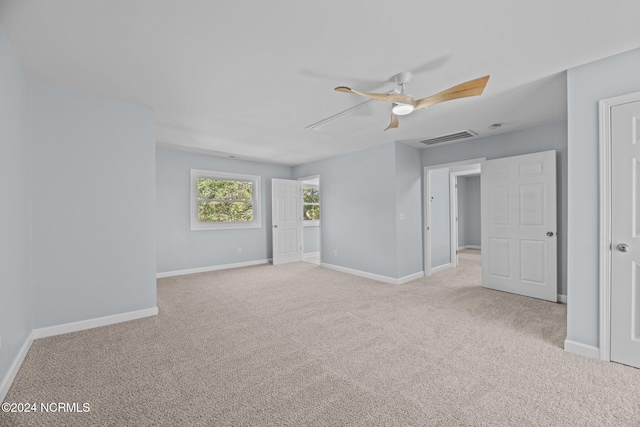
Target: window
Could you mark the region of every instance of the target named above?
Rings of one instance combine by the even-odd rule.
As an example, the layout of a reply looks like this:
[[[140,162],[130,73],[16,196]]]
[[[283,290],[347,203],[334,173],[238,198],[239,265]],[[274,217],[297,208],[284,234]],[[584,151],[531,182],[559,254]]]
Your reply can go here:
[[[190,178],[191,192],[191,230],[203,230],[241,228],[261,228],[260,209],[260,184],[261,180],[259,176],[225,173],[192,169]]]
[[[315,185],[303,184],[303,210],[304,226],[318,226],[320,217],[320,198],[319,187]]]

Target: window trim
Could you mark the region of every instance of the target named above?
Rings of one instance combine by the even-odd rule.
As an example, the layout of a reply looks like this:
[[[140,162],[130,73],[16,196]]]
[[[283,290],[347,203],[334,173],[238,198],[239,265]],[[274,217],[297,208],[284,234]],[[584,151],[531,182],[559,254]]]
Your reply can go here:
[[[230,229],[262,228],[262,217],[261,213],[262,209],[261,200],[261,176],[242,174],[194,169],[190,169],[190,219],[191,231]],[[252,195],[253,217],[253,222],[235,222],[203,223],[198,221],[198,212],[197,181],[200,178],[206,178],[237,181],[251,182],[253,185]]]
[[[302,186],[303,190],[303,198],[302,202],[303,208],[303,213],[304,211],[304,205],[318,205],[320,209],[320,202],[318,203],[305,203],[304,200],[304,188],[313,188],[317,189],[320,194],[320,186],[315,184],[304,184],[303,182]],[[303,218],[303,227],[316,227],[320,226],[320,220],[304,220]]]

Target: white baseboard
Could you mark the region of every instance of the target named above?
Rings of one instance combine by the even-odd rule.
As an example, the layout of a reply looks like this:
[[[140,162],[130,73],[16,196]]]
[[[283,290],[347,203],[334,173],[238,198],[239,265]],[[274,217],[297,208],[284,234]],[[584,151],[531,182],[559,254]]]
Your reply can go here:
[[[466,245],[458,247],[458,250],[469,249],[474,249],[481,250],[481,246],[477,245]]]
[[[564,350],[572,354],[599,360],[600,358],[600,348],[569,340],[565,340],[564,345]]]
[[[398,279],[395,279],[398,283],[395,284],[403,284],[424,277],[424,271],[420,271]]]
[[[560,303],[566,304],[567,302],[567,295],[559,294],[557,296],[557,302]]]
[[[17,354],[4,377],[0,383],[0,402],[3,402],[27,354],[34,340],[32,332],[26,339],[24,343]]]
[[[436,267],[431,268],[431,274],[435,273],[439,271],[445,270],[452,267],[452,265],[451,263],[447,263]]]
[[[416,279],[420,278],[424,276],[424,272],[422,271],[400,278],[393,278],[376,274],[344,267],[326,263],[319,264],[323,267],[348,274],[366,278],[386,283],[397,285],[403,284]]]
[[[158,307],[151,308],[97,318],[74,322],[48,327],[33,329],[13,361],[7,373],[0,383],[0,402],[3,401],[29,350],[35,339],[44,338],[62,334],[84,330],[128,321],[156,315],[158,314]]]
[[[320,252],[311,252],[307,253],[304,253],[303,256],[303,261],[309,262],[313,262],[318,261],[319,263],[320,256]]]
[[[35,339],[48,337],[104,326],[157,315],[159,310],[157,307],[124,313],[96,318],[47,327],[32,330],[32,338]]]
[[[250,261],[228,264],[204,267],[180,270],[164,272],[157,273],[155,278],[162,278],[178,276],[213,271],[236,268],[258,265],[271,263],[271,259],[264,259],[260,260]]]

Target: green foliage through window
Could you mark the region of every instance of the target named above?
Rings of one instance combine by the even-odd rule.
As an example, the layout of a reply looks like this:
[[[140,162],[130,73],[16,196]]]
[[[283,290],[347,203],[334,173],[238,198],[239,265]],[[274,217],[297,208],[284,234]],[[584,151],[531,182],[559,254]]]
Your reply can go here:
[[[320,199],[319,198],[319,191],[317,188],[311,187],[305,187],[303,190],[303,197],[304,203],[319,203]]]
[[[305,221],[318,221],[320,218],[320,205],[319,207],[320,200],[319,189],[314,187],[303,187],[303,217]]]
[[[198,211],[198,222],[253,222],[253,182],[224,180],[209,178],[197,178],[197,185]]]

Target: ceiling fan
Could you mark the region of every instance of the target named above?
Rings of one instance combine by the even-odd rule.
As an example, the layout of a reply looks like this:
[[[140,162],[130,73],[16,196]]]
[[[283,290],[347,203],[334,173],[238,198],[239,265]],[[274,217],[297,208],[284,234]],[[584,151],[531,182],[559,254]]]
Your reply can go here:
[[[410,95],[406,93],[406,86],[411,78],[411,73],[407,72],[403,72],[396,75],[394,79],[401,88],[400,93],[372,93],[360,92],[345,86],[340,86],[335,88],[336,91],[355,94],[375,100],[385,101],[393,103],[391,115],[391,121],[385,130],[398,127],[399,123],[398,116],[406,115],[416,110],[425,108],[435,104],[456,99],[481,95],[490,77],[489,75],[465,82],[428,97],[416,100]]]

